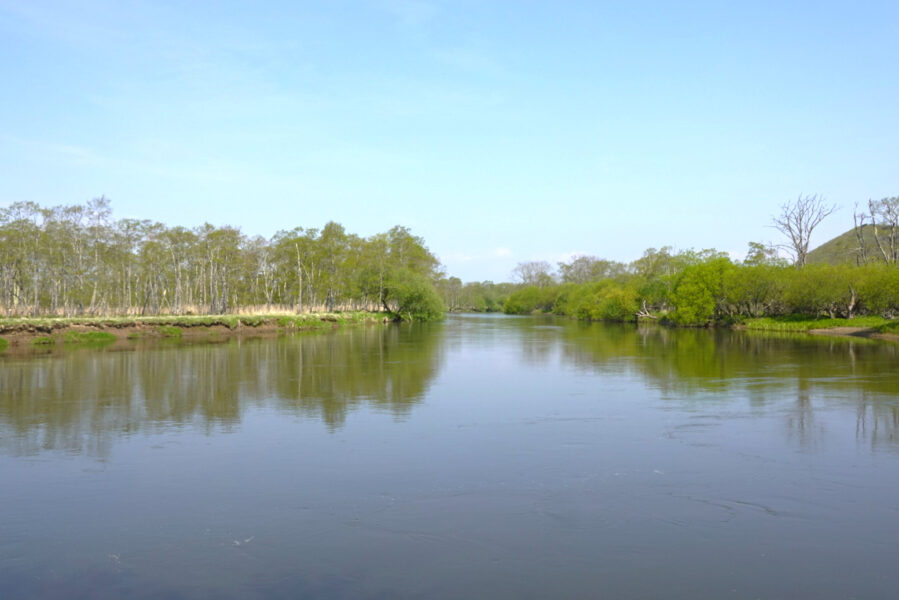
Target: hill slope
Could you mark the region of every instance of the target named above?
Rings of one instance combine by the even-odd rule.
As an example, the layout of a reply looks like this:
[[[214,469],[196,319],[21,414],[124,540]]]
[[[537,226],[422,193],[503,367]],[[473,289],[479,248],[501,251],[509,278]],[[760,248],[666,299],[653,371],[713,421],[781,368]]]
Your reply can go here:
[[[854,227],[853,228],[817,247],[808,254],[807,260],[809,264],[857,264],[859,253],[859,244]],[[882,258],[874,238],[872,225],[865,225],[863,229],[863,236],[868,249],[868,262],[881,262]],[[882,227],[878,230],[882,232],[880,238],[882,243],[886,243],[888,236],[888,228]]]

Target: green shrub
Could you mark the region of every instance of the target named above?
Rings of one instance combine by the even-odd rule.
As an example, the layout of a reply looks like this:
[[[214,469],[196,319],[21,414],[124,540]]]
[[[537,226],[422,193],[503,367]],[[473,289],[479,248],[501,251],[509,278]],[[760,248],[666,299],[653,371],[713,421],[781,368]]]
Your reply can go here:
[[[557,296],[560,290],[558,286],[546,286],[542,287],[534,286],[527,286],[519,289],[512,293],[506,301],[503,307],[503,312],[507,314],[530,314],[536,312],[552,312],[555,305]]]
[[[627,288],[615,288],[607,291],[603,298],[600,301],[598,309],[598,315],[601,320],[624,322],[635,321],[638,308],[637,296],[635,291]]]

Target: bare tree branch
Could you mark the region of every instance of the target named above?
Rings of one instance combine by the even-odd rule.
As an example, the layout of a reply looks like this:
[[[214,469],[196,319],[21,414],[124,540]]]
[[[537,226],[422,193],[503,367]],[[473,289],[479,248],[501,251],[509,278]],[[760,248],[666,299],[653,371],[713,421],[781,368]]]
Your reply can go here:
[[[856,261],[857,265],[863,265],[868,263],[868,246],[867,241],[864,235],[864,229],[866,222],[867,215],[863,211],[859,211],[857,202],[853,212],[854,230],[858,246],[856,249]]]
[[[810,239],[812,232],[822,220],[834,212],[838,207],[834,204],[829,206],[819,195],[805,196],[800,195],[795,202],[784,204],[781,209],[781,214],[773,219],[773,226],[788,238],[788,243],[779,245],[793,254],[795,266],[801,268],[806,264]]]
[[[873,227],[873,234],[876,245],[884,261],[890,265],[899,262],[899,222],[899,198],[893,197],[891,198],[884,198],[878,201],[868,200],[870,217]],[[886,248],[880,236],[883,232],[887,233]]]

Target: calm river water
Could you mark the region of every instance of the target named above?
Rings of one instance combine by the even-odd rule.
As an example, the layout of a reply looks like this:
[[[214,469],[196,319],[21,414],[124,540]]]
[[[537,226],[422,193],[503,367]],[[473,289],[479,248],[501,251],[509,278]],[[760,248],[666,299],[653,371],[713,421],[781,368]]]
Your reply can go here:
[[[33,356],[7,354],[0,358],[0,598],[11,598],[685,598],[895,598],[899,587],[899,345],[861,340],[597,325],[525,317],[455,316],[440,324],[365,327],[285,338],[76,350]]]

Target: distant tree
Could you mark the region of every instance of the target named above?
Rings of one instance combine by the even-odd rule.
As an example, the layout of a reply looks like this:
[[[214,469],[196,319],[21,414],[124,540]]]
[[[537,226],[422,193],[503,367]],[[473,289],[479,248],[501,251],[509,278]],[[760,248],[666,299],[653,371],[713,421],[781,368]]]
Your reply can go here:
[[[807,196],[799,196],[795,202],[787,203],[782,206],[780,215],[773,218],[773,227],[779,231],[788,238],[788,242],[780,245],[793,255],[795,266],[800,268],[806,265],[810,238],[812,233],[822,220],[834,212],[837,208],[835,204],[828,204],[817,195]]]
[[[562,262],[558,263],[560,276],[563,283],[584,283],[619,276],[626,272],[626,266],[620,263],[603,259],[593,256],[580,255],[573,258],[568,263]]]
[[[386,303],[406,318],[429,318],[440,313],[442,305],[429,290],[442,275],[438,259],[427,250],[423,240],[401,225],[366,239],[346,232],[339,223],[330,222],[321,229],[295,228],[278,232],[271,240],[243,235],[238,228],[206,224],[190,229],[135,219],[113,220],[110,202],[103,196],[79,205],[44,208],[32,203],[16,203],[0,209],[0,315],[162,314],[221,313],[260,306],[302,311],[376,309],[384,306],[389,281],[393,294]]]
[[[762,265],[775,266],[783,266],[788,263],[778,255],[777,247],[772,244],[764,244],[757,242],[748,242],[749,247],[746,256],[743,261],[743,264],[749,266],[758,266]]]
[[[543,287],[550,285],[554,283],[554,279],[551,265],[545,261],[529,261],[519,263],[512,272],[514,278],[526,285],[532,286]]]
[[[462,295],[463,285],[461,280],[456,277],[450,277],[448,278],[442,278],[437,281],[435,285],[448,311],[452,312],[461,310],[463,308],[462,303]]]

